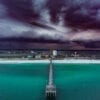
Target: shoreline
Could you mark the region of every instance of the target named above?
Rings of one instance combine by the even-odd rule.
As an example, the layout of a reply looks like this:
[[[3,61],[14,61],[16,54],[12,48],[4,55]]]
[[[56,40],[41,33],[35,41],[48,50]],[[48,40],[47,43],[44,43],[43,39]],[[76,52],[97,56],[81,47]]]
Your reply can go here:
[[[89,64],[96,64],[94,63],[99,64],[100,64],[100,60],[96,60],[92,59],[94,60],[90,59],[92,60],[88,59],[64,59],[62,60],[53,60],[53,63],[60,63],[58,64],[63,63],[65,63],[66,64],[68,63],[75,64],[73,63],[78,64],[76,63],[83,64],[81,63],[86,64],[84,63]],[[14,64],[27,63],[49,63],[50,62],[49,59],[41,60],[25,60],[19,59],[15,60],[14,58],[14,60],[10,59],[11,60],[5,59],[0,59],[0,64]]]

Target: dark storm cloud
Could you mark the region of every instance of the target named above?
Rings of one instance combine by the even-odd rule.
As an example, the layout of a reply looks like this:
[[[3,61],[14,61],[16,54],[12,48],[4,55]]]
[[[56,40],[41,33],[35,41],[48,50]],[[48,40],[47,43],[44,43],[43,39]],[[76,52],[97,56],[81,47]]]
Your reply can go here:
[[[49,20],[50,17],[50,21],[54,23],[59,23],[59,21],[63,21],[63,25],[64,24],[71,27],[80,28],[84,29],[85,28],[90,29],[94,28],[95,29],[99,29],[100,27],[100,1],[98,0],[1,0],[1,1],[6,7],[8,13],[10,17],[18,19],[24,21],[22,20],[27,21],[32,24],[31,22],[35,20],[40,20],[42,16],[43,18],[45,20]],[[48,19],[46,19],[47,17],[48,15]],[[46,12],[47,11],[49,12]],[[44,13],[45,12],[47,13]],[[34,23],[33,24],[34,26]]]
[[[7,16],[7,10],[4,5],[0,4],[0,19],[1,19]]]
[[[37,38],[35,39],[39,38],[41,42],[42,41],[41,38],[44,39],[44,38],[51,41],[56,40],[68,41],[79,40],[86,40],[84,41],[91,40],[100,40],[100,35],[99,37],[100,29],[100,0],[0,0],[0,38],[5,37],[19,37]]]
[[[50,12],[51,21],[56,22],[60,21],[59,20],[59,18],[61,11],[61,10],[65,5],[65,0],[48,0],[47,3],[47,5],[46,5]]]
[[[18,18],[20,21],[20,19],[23,20],[30,20],[32,18],[37,18],[38,16],[37,12],[35,12],[32,6],[33,3],[32,0],[1,0],[1,3],[5,5],[7,9],[7,11],[10,17],[14,18]]]
[[[66,12],[65,17],[65,22],[74,27],[83,28],[83,29],[85,28],[94,29],[92,28],[96,29],[99,29],[100,27],[100,1],[98,0],[89,0],[91,1],[87,0],[74,0],[75,3],[66,10],[64,11]]]
[[[99,29],[100,27],[100,1],[98,0],[48,0],[47,5],[47,6],[50,11],[51,20],[54,22],[58,22],[60,17],[62,16],[66,25],[67,25],[78,28],[88,28],[92,29],[90,28]]]

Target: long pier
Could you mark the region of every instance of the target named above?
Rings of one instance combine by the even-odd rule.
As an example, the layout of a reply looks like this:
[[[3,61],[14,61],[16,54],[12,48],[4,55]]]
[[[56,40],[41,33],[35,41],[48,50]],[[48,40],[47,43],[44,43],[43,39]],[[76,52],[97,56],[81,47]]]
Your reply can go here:
[[[46,86],[46,97],[49,99],[53,98],[52,99],[52,100],[56,98],[56,86],[54,85],[53,76],[53,70],[52,57],[50,59],[49,71],[49,75],[48,84]]]

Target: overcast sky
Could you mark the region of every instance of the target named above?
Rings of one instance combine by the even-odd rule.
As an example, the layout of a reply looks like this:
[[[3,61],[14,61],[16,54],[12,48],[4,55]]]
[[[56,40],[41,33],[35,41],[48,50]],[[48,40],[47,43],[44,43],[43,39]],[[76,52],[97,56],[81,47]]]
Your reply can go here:
[[[40,37],[47,39],[64,41],[71,40],[85,40],[83,41],[92,40],[100,40],[100,0],[0,0],[0,38],[5,37],[19,37],[38,38],[42,38]]]

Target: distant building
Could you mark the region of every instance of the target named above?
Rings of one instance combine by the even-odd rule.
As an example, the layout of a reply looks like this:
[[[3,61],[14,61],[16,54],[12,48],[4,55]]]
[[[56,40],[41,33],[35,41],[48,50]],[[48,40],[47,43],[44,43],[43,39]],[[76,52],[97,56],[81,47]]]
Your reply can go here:
[[[53,55],[54,57],[57,56],[57,50],[53,50]]]
[[[37,59],[41,59],[41,57],[42,59],[41,54],[38,54],[34,57]]]

